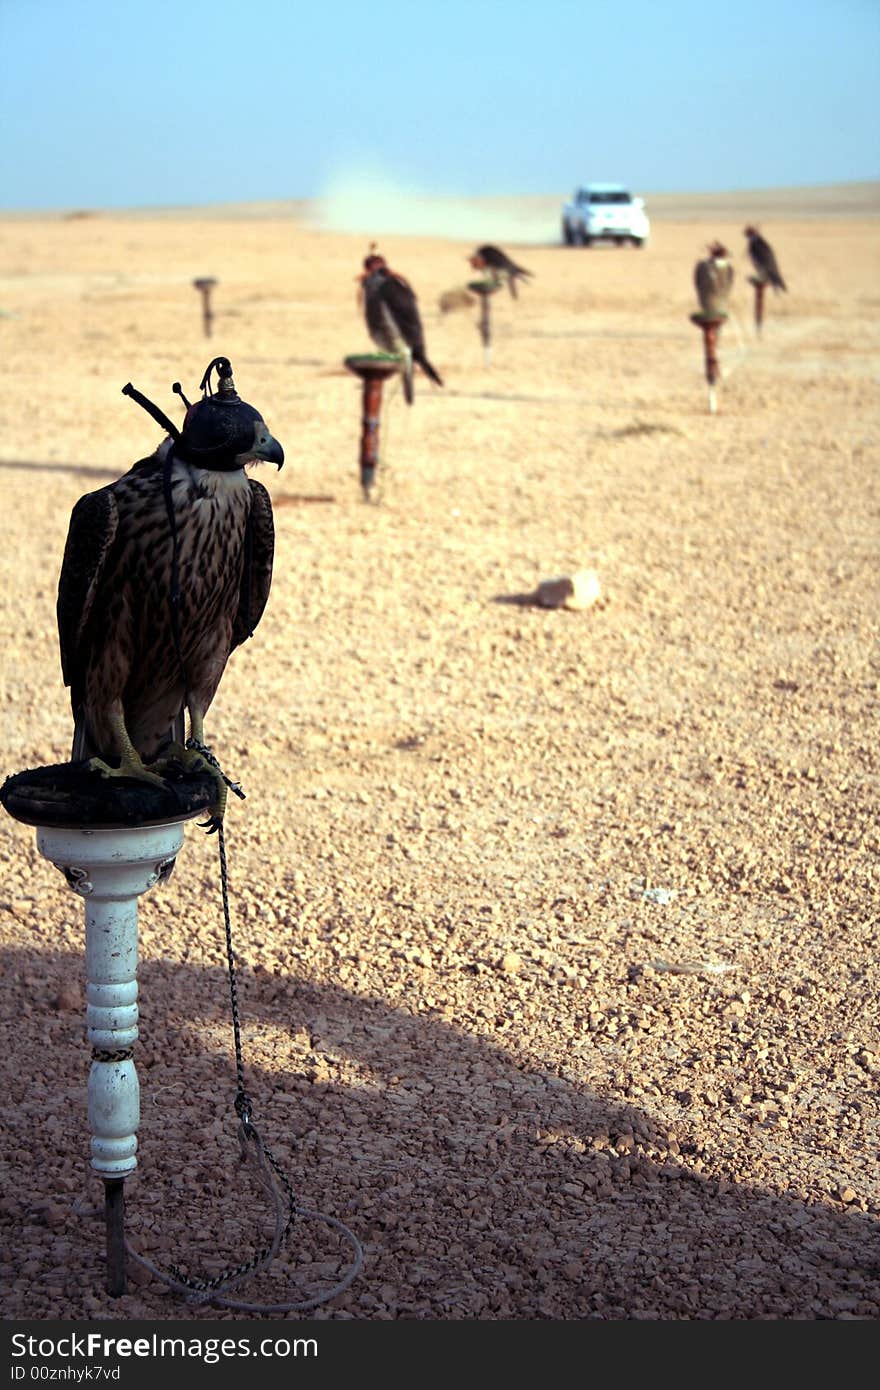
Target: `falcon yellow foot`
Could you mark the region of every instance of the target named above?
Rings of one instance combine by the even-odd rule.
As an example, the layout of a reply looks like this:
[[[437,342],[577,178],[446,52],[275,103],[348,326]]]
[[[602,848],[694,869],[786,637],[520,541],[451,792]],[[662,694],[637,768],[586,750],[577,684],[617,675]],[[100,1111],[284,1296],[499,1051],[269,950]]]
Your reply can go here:
[[[213,755],[200,739],[192,735],[185,746],[176,742],[169,746],[160,762],[154,765],[169,768],[173,765],[182,768],[187,772],[206,772],[214,779],[217,789],[215,800],[208,809],[209,819],[198,824],[209,833],[216,833],[221,826],[225,813],[229,785],[236,787],[238,794],[243,795],[235,784],[228,782]]]
[[[118,767],[112,767],[101,758],[95,757],[89,759],[86,765],[89,770],[97,772],[104,778],[127,778],[141,781],[165,788],[167,784],[165,779],[150,767],[146,767],[136,752],[124,754]]]

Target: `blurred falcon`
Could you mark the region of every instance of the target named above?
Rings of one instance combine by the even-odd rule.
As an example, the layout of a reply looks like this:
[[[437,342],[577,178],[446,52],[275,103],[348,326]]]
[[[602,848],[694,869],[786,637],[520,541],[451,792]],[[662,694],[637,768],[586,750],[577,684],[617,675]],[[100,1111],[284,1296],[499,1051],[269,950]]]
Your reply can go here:
[[[372,250],[363,260],[363,270],[359,278],[361,286],[367,327],[373,341],[380,349],[401,357],[404,395],[408,405],[413,403],[413,364],[417,363],[430,379],[442,387],[443,381],[426,356],[424,336],[416,295],[404,277],[390,270],[384,257]]]
[[[756,228],[750,225],[744,228],[744,234],[748,241],[747,249],[758,279],[763,283],[769,282],[777,292],[781,290],[786,291],[787,287],[779,270],[774,252],[770,245],[760,234]]]
[[[197,750],[183,747],[186,710],[190,716],[190,739],[204,745],[204,717],[215,695],[231,652],[255,631],[269,596],[274,550],[273,514],[268,490],[245,474],[246,466],[264,461],[283,466],[283,451],[258,412],[236,394],[228,358],[213,361],[202,382],[205,397],[189,407],[181,430],[130,385],[123,389],[165,426],[170,437],[115,482],[83,496],[73,507],[58,586],[57,615],[63,679],[70,688],[74,723],[72,760],[91,759],[90,767],[105,776],[129,777],[164,786],[162,771],[172,759],[193,768],[206,767]],[[217,771],[218,792],[207,826],[216,831],[224,815],[227,786]],[[211,394],[210,373],[217,366],[219,391]]]
[[[512,297],[517,298],[516,280],[532,277],[533,273],[518,265],[499,248],[493,245],[483,245],[476,250],[470,258],[470,264],[476,269],[486,269],[492,272],[496,279],[506,278]]]
[[[701,311],[706,314],[726,314],[728,310],[728,301],[734,278],[734,268],[729,259],[729,251],[717,240],[707,246],[709,256],[697,262],[694,271],[694,281]]]

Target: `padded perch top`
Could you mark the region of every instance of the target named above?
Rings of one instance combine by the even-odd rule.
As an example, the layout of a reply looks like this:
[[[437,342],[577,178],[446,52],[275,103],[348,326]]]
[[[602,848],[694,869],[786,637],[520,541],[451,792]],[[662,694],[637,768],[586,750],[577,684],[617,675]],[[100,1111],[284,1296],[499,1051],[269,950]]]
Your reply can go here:
[[[25,824],[42,827],[108,829],[141,827],[185,820],[207,811],[216,799],[217,783],[210,773],[168,770],[166,777],[167,786],[161,787],[131,778],[107,778],[88,768],[86,762],[75,762],[24,770],[8,777],[0,790],[0,802],[9,814]]]
[[[363,378],[385,379],[401,369],[402,361],[399,355],[381,352],[377,353],[364,353],[347,356],[344,360],[345,367]]]

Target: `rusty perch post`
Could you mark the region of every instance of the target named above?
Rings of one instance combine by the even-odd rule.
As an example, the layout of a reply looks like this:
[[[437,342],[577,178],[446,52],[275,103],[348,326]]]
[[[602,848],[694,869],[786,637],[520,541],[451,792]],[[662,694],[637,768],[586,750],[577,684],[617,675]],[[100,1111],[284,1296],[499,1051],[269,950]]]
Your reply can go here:
[[[756,334],[760,337],[763,321],[764,299],[767,281],[756,277],[749,277],[749,282],[753,285],[755,290],[754,309],[754,321]]]
[[[360,447],[360,480],[365,500],[372,500],[380,460],[379,449],[379,439],[383,384],[386,379],[401,369],[401,359],[395,354],[378,353],[352,355],[344,359],[344,366],[362,380],[362,417]]]
[[[705,373],[708,389],[709,413],[716,413],[717,405],[715,387],[719,374],[717,347],[721,327],[728,315],[719,313],[713,314],[698,312],[691,315],[691,319],[703,332]]]
[[[487,367],[491,365],[491,325],[490,298],[501,286],[500,280],[494,279],[484,279],[468,283],[468,289],[478,295],[480,304],[479,330],[483,346],[484,364]]]
[[[205,337],[211,337],[213,313],[211,306],[211,291],[217,283],[217,279],[210,277],[201,277],[193,280],[193,286],[200,291],[202,298],[203,324]]]

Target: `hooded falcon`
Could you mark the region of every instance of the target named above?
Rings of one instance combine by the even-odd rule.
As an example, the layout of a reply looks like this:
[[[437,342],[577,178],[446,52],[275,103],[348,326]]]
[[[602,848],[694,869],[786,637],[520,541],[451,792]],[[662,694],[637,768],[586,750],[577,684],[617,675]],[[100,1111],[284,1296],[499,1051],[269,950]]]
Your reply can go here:
[[[694,271],[694,282],[701,311],[706,314],[726,314],[728,301],[734,278],[734,271],[727,249],[717,240],[707,246],[709,256],[697,262]]]
[[[58,587],[57,612],[63,682],[70,687],[74,726],[72,760],[91,759],[90,767],[105,776],[129,777],[164,786],[162,770],[171,759],[193,768],[206,766],[192,744],[204,745],[204,721],[232,651],[256,630],[269,596],[274,548],[273,510],[267,488],[246,475],[245,467],[265,460],[281,467],[285,455],[259,413],[236,394],[229,359],[219,358],[210,364],[202,383],[204,398],[190,406],[181,430],[130,385],[123,389],[166,428],[170,437],[116,481],[79,499],[72,511]],[[216,831],[225,811],[226,783],[217,772],[218,790],[207,827]],[[185,710],[190,714],[190,745],[184,750]],[[218,369],[218,393],[211,393],[210,376]]]
[[[754,226],[746,226],[743,231],[748,241],[747,249],[758,279],[763,283],[769,282],[776,291],[786,291],[787,287],[778,268],[776,257],[770,244],[763,238]]]
[[[417,363],[430,379],[442,387],[443,381],[426,356],[424,334],[415,293],[403,277],[390,270],[384,257],[372,251],[364,258],[362,274],[358,277],[361,285],[366,323],[373,341],[381,350],[401,356],[404,395],[408,405],[413,403],[413,364]]]
[[[478,248],[468,260],[475,269],[486,269],[492,272],[496,278],[506,278],[512,298],[517,298],[516,279],[531,278],[533,273],[518,265],[499,248],[493,245],[485,245]]]

